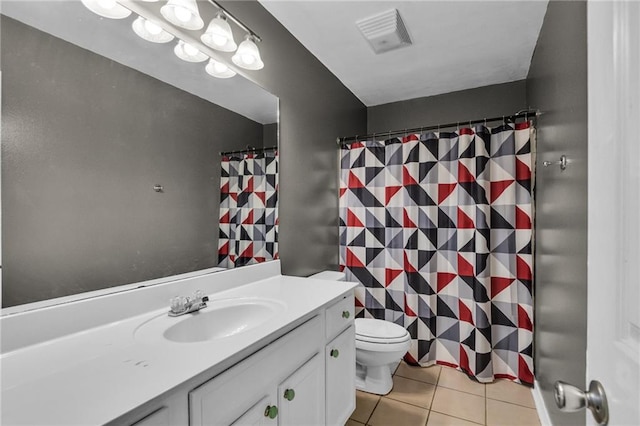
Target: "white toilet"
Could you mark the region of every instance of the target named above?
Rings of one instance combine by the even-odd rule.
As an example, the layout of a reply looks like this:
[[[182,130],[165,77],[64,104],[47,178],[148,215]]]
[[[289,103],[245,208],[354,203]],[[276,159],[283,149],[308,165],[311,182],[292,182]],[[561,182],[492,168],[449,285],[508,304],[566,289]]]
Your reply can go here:
[[[356,388],[369,393],[384,395],[390,392],[393,386],[392,374],[394,369],[408,350],[410,346],[410,336],[407,330],[396,324],[384,320],[355,318],[356,350]],[[345,281],[345,273],[331,271],[323,271],[308,278],[341,281]]]
[[[382,395],[389,393],[393,385],[392,376],[393,370],[408,350],[410,346],[410,336],[406,329],[396,324],[386,321],[375,319],[356,318],[355,322],[356,340],[356,388],[366,392]]]

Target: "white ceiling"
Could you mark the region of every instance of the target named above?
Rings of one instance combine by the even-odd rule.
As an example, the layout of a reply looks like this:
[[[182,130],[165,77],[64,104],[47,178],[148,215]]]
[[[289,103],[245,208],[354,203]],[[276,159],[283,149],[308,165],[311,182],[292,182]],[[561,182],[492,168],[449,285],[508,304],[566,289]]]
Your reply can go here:
[[[525,79],[547,7],[548,0],[475,1],[378,1],[258,0],[280,22],[366,105],[370,106],[495,84]],[[376,55],[355,25],[356,21],[393,8],[398,9],[413,42],[411,46]]]

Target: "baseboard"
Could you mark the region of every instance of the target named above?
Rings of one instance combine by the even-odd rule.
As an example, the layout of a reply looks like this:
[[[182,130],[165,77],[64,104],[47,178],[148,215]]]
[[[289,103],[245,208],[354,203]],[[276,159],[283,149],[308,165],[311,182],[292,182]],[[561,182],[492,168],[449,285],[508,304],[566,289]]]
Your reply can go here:
[[[553,426],[540,389],[541,389],[539,384],[536,379],[534,382],[534,387],[531,391],[539,418],[542,426]]]

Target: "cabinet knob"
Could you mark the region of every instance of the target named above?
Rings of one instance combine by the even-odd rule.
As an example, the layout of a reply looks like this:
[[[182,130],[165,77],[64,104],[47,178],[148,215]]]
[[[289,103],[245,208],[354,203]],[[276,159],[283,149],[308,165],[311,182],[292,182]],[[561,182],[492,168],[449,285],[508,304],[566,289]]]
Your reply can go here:
[[[271,418],[269,419],[274,419],[276,418],[278,414],[278,410],[277,406],[274,406],[268,405],[265,410],[264,415],[266,417]]]
[[[343,311],[342,313],[342,317],[348,319],[350,316],[350,312],[348,311]]]
[[[330,356],[335,357],[333,358],[338,358],[339,354],[339,353],[338,349],[332,349],[330,352]]]
[[[292,401],[295,397],[295,391],[292,389],[286,389],[284,393],[284,398],[288,400],[288,401]]]

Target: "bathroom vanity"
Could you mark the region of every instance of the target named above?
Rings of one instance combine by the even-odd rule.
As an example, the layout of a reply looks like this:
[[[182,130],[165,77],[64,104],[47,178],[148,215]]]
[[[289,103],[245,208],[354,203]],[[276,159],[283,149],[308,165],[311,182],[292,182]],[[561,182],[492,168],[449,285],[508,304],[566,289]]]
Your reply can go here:
[[[238,269],[188,277],[124,292],[4,316],[0,318],[2,330],[2,424],[89,424],[158,425],[261,424],[269,425],[344,424],[355,407],[355,356],[353,283],[280,276],[279,261]],[[176,317],[168,317],[168,300],[175,295],[187,295],[199,289],[209,296],[208,306],[201,311]]]

